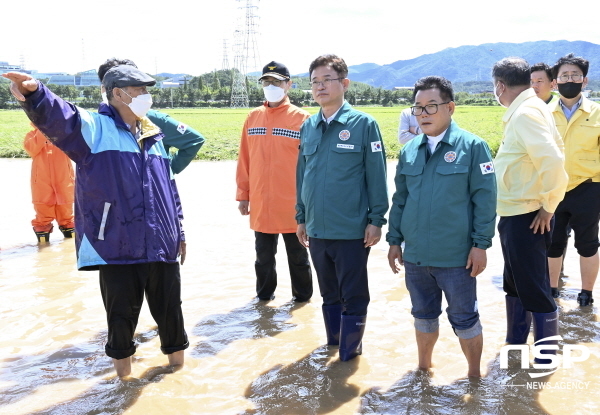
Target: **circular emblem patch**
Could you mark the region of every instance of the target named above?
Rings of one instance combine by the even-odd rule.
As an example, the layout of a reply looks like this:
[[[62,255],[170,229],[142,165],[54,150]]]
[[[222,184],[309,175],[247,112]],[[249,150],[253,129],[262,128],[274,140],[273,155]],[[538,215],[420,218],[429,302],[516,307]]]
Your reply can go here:
[[[339,134],[339,138],[343,141],[345,141],[349,139],[350,137],[350,132],[347,130],[342,130]]]
[[[456,159],[456,153],[453,151],[448,151],[444,156],[444,160],[449,163],[451,163],[455,161]]]

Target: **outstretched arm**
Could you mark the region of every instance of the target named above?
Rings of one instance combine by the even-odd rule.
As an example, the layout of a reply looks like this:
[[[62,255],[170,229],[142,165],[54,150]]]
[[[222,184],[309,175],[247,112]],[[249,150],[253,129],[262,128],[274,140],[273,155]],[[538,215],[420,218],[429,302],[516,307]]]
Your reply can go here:
[[[13,90],[13,96],[15,91],[20,94],[24,97],[29,95],[34,92],[38,89],[38,82],[31,75],[23,73],[15,72],[9,72],[2,75],[3,77],[12,81],[11,90]],[[17,99],[22,100],[20,97],[16,96]]]
[[[36,80],[31,75],[15,72],[10,72],[1,76],[12,81],[13,94],[22,94],[24,99],[20,104],[28,117],[39,130],[47,137],[49,141],[67,154],[74,162],[79,162],[90,154],[90,149],[95,137],[95,131],[94,116],[87,111],[79,109],[74,105],[62,99]]]

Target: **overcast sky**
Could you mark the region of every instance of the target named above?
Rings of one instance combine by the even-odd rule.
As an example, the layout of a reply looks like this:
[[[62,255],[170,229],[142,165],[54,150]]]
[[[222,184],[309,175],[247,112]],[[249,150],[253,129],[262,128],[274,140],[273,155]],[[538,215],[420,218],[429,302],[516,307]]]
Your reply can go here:
[[[527,2],[520,0],[485,2],[478,0],[405,0],[401,1],[317,0],[296,1],[254,0],[256,14],[260,16],[257,37],[260,54],[260,67],[272,60],[280,61],[288,66],[292,74],[306,72],[312,59],[323,53],[334,53],[344,58],[349,66],[370,62],[385,64],[436,52],[449,47],[500,42],[515,43],[540,40],[581,40],[600,44],[599,13],[590,9],[595,2],[566,6],[564,1]],[[89,2],[66,0],[51,3],[46,0],[31,0],[2,7],[2,40],[0,44],[0,60],[19,65],[23,55],[27,69],[35,69],[41,72],[62,71],[72,73],[98,67],[107,57],[130,58],[143,70],[150,73],[162,72],[199,74],[223,67],[223,38],[232,46],[236,18],[241,12],[238,7],[246,4],[246,0],[201,0],[196,2],[177,0],[108,0]],[[233,65],[234,55],[229,50],[229,64]],[[562,23],[561,19],[568,19],[569,27]]]

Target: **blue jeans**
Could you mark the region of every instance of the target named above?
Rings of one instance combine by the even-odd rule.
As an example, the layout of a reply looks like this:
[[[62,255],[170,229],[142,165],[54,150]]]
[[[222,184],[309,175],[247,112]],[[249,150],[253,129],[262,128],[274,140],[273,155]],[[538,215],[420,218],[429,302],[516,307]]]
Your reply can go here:
[[[440,267],[418,266],[405,260],[405,282],[411,298],[412,306],[411,312],[415,320],[415,328],[419,331],[426,333],[436,332],[439,327],[438,317],[441,313],[442,292],[445,296],[448,306],[446,310],[450,322],[457,336],[464,339],[469,339],[481,334],[482,329],[477,308],[476,278],[470,276],[471,271],[462,267]]]

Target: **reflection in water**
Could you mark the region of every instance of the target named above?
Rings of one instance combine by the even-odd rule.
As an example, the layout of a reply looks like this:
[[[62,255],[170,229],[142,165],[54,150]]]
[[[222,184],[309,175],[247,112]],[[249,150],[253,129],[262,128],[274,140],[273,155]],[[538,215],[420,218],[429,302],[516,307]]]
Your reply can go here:
[[[298,303],[291,301],[279,307],[270,307],[266,302],[255,299],[242,307],[233,310],[226,314],[220,314],[208,316],[198,323],[193,330],[194,335],[206,337],[193,349],[193,356],[198,357],[217,354],[233,341],[245,339],[258,339],[275,336],[285,331],[293,329],[295,325],[287,322],[292,316],[293,311],[302,307],[307,303]]]
[[[540,415],[549,413],[538,403],[539,390],[530,390],[524,386],[530,379],[526,372],[519,368],[518,360],[509,359],[509,369],[499,369],[498,357],[489,364],[487,377],[479,379],[467,378],[457,380],[447,385],[435,385],[429,372],[418,370],[409,372],[384,392],[374,388],[363,395],[359,414],[420,414],[453,415],[458,414],[473,415],[498,414]],[[549,377],[536,379],[541,382],[549,381]]]
[[[575,306],[576,299],[578,291],[571,296],[570,302],[558,299],[560,326],[560,333],[563,338],[564,343],[574,344],[585,343],[600,343],[600,323],[597,315],[592,307],[579,307]]]
[[[348,362],[343,362],[337,359],[337,347],[322,346],[301,359],[287,366],[277,365],[259,376],[246,390],[245,396],[256,405],[257,410],[248,410],[243,414],[263,414],[268,415],[297,414],[304,414],[308,415],[329,413],[355,398],[359,395],[360,387],[348,383],[349,379],[357,370],[361,359],[356,358]]]
[[[107,414],[115,415],[122,413],[133,405],[137,400],[145,387],[151,384],[161,381],[166,374],[173,373],[173,369],[169,367],[155,367],[147,369],[140,378],[134,378],[127,380],[122,380],[117,377],[99,383],[76,398],[33,413],[31,415],[68,415],[79,414],[84,415]]]
[[[0,260],[4,261],[8,261],[14,259],[22,257],[30,257],[37,252],[41,251],[43,249],[49,245],[41,245],[25,244],[19,246],[13,247],[6,249],[2,249],[2,254]]]
[[[0,380],[14,385],[0,389],[0,396],[2,396],[1,406],[15,403],[33,393],[39,388],[56,383],[92,379],[99,376],[105,376],[114,372],[111,360],[106,358],[104,351],[107,336],[107,332],[103,331],[88,343],[73,345],[66,345],[59,350],[50,352],[46,354],[29,356],[25,355],[18,355],[9,357],[2,360],[2,367],[0,371]],[[149,341],[158,336],[157,328],[135,335],[134,342],[138,345]],[[111,381],[103,384],[102,388],[108,388],[115,383]]]

